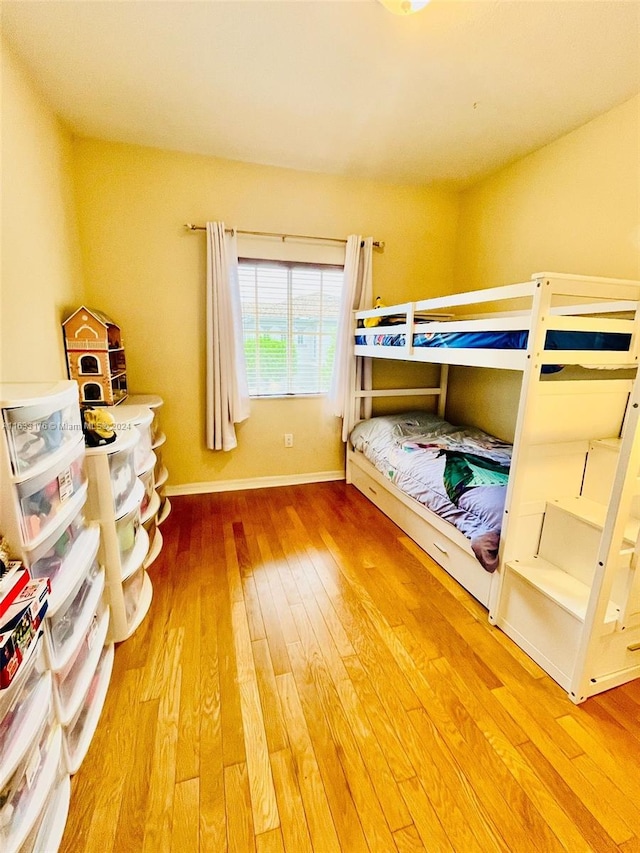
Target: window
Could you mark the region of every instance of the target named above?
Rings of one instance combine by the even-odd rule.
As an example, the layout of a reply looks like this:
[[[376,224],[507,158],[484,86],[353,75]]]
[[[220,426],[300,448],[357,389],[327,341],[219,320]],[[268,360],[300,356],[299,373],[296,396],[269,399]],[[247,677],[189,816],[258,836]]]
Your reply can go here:
[[[100,374],[100,366],[97,357],[90,355],[83,355],[80,359],[80,374]]]
[[[243,333],[250,396],[276,396],[323,393],[328,390],[332,372],[344,270],[340,266],[239,259],[239,283],[242,313]]]

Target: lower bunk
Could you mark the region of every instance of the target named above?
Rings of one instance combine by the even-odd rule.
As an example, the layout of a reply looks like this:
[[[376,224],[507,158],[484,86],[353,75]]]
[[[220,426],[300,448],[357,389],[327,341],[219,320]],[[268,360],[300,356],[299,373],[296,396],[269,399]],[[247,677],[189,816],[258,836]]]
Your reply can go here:
[[[488,610],[493,586],[496,580],[497,557],[510,447],[477,430],[462,430],[434,417],[426,432],[413,433],[411,419],[401,415],[362,422],[353,430],[347,450],[347,479],[424,550],[464,588]]]

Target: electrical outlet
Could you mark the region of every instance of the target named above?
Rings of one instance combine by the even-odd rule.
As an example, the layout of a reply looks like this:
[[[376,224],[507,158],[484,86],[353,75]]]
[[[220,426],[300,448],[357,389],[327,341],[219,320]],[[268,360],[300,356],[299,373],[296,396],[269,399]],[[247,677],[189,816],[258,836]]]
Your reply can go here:
[[[294,442],[294,438],[293,434],[284,434],[284,443],[285,447],[293,447]]]

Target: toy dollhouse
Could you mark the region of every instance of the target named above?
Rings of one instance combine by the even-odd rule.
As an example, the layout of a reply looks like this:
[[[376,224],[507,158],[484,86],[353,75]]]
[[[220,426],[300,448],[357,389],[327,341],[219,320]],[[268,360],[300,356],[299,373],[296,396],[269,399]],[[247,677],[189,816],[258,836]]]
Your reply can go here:
[[[78,383],[81,403],[89,405],[115,405],[123,401],[127,395],[126,361],[120,327],[103,312],[81,306],[63,322],[68,374],[70,379],[75,379]]]

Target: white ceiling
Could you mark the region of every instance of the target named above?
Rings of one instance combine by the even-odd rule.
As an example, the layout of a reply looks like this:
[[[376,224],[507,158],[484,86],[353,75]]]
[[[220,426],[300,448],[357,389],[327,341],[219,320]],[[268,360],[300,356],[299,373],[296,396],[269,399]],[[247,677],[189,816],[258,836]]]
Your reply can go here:
[[[402,18],[391,15],[375,0],[68,0],[2,0],[2,31],[55,110],[80,135],[300,169],[416,183],[446,182],[460,187],[553,140],[628,99],[640,90],[640,0],[433,0],[420,14]]]

